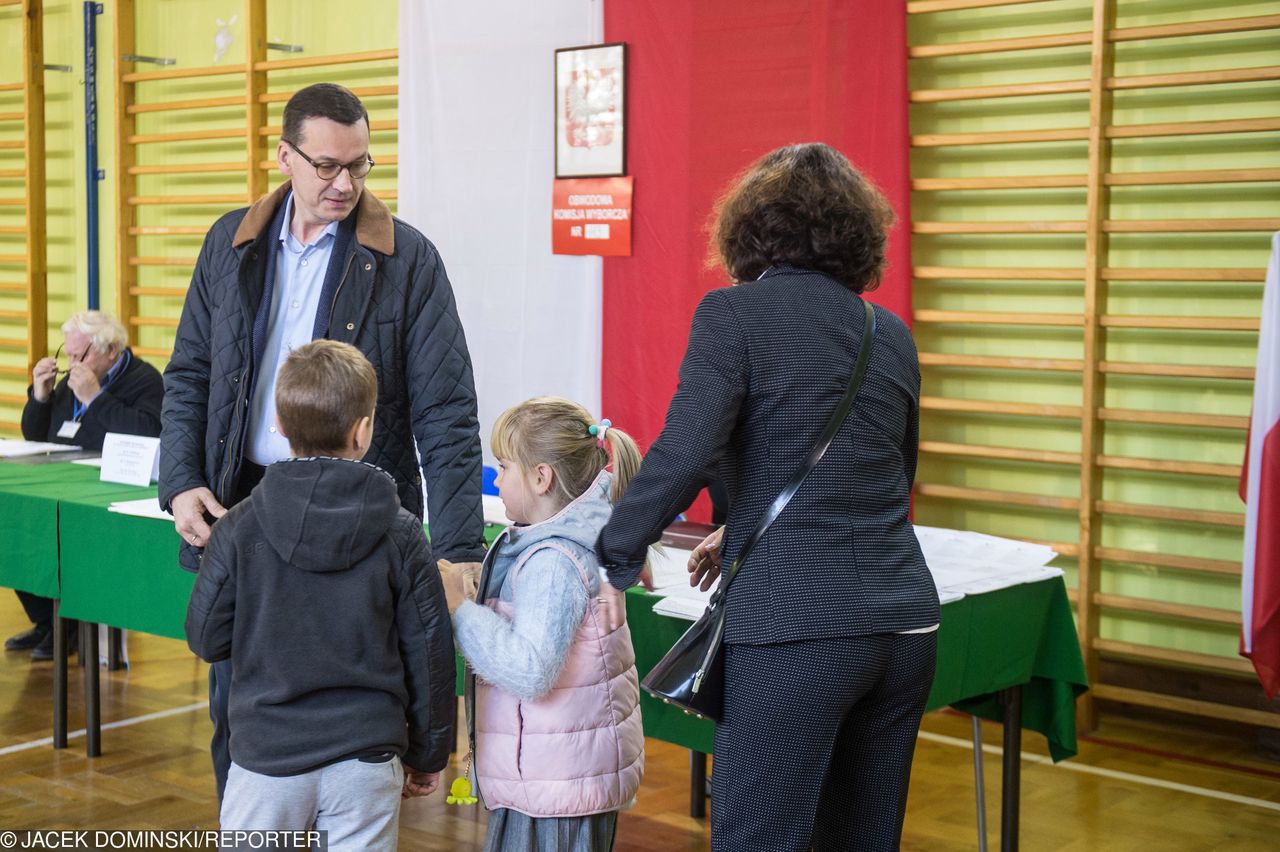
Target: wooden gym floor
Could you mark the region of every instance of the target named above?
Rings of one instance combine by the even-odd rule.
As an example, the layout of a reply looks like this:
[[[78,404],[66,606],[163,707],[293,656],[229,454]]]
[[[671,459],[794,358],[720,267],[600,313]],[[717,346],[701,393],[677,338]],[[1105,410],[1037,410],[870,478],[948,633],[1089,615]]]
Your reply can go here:
[[[130,635],[131,671],[102,674],[103,706],[103,756],[85,759],[83,735],[73,737],[67,750],[54,752],[49,744],[52,665],[32,663],[26,654],[0,653],[0,828],[59,828],[126,829],[216,827],[216,805],[208,755],[207,670],[179,642],[138,634]],[[1079,757],[1054,767],[1047,760],[1042,738],[1030,733],[1024,739],[1021,848],[1032,850],[1273,850],[1280,848],[1280,763],[1256,757],[1246,741],[1192,727],[1108,717],[1082,745]],[[977,848],[969,719],[947,710],[927,715],[917,749],[903,844],[909,850],[961,850]],[[688,817],[688,752],[653,740],[647,742],[647,769],[636,807],[620,819],[618,852],[709,850],[707,823]],[[441,793],[407,803],[402,813],[402,850],[480,850],[483,837],[483,809],[447,806]],[[1000,774],[999,753],[985,755],[989,844],[998,849]],[[20,606],[11,594],[0,589],[0,638],[27,627]],[[73,733],[83,725],[82,678],[73,661],[70,677],[70,722]],[[1000,726],[984,724],[986,743],[999,746]]]

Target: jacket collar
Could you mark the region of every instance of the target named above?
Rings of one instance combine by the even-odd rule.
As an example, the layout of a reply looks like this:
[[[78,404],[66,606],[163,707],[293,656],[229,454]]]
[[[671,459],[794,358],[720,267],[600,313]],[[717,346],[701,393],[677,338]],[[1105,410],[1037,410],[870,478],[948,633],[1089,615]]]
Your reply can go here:
[[[389,209],[366,188],[362,193],[356,209],[353,213],[356,217],[356,229],[355,236],[358,243],[368,249],[388,256],[394,254],[394,239],[393,220]],[[251,206],[237,229],[233,239],[233,246],[240,247],[255,240],[270,224],[277,210],[285,201],[291,189],[291,182],[287,181],[271,193],[261,198]]]

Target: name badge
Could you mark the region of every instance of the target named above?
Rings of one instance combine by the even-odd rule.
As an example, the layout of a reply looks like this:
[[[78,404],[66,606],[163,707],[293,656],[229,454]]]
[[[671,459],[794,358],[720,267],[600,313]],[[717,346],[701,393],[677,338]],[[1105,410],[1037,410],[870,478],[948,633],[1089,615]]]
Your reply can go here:
[[[62,426],[57,433],[57,438],[74,439],[82,424],[78,421],[68,420],[63,422]]]

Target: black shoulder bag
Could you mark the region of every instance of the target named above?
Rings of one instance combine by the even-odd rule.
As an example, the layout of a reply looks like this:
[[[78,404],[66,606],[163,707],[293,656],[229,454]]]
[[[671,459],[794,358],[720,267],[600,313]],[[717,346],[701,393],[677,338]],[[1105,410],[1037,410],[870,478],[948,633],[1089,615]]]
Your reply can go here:
[[[719,586],[702,615],[646,676],[641,685],[649,694],[690,714],[717,722],[721,714],[724,694],[722,642],[725,616],[725,596],[732,581],[752,549],[789,502],[805,479],[825,453],[847,415],[864,376],[876,328],[874,308],[865,300],[866,324],[848,388],[810,454],[769,508],[728,570],[723,573]]]

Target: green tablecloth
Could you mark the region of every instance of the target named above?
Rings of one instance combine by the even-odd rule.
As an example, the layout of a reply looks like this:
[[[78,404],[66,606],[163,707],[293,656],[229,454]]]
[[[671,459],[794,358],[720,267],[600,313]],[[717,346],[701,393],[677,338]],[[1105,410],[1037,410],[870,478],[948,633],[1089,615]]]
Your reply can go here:
[[[154,496],[154,489],[142,489],[98,481],[100,472],[96,467],[60,462],[41,464],[19,464],[0,462],[0,558],[0,587],[16,589],[52,598],[59,598],[59,551],[60,511],[68,498],[89,501],[104,507],[114,500],[135,499],[150,493]]]
[[[103,501],[84,494],[63,501],[61,512],[62,616],[185,640],[184,624],[186,607],[196,576],[178,567],[179,537],[171,522],[108,512]],[[129,496],[116,496],[113,500],[131,500],[157,496],[154,488],[136,489]]]
[[[1023,685],[1022,719],[1024,727],[1045,735],[1054,761],[1076,754],[1074,698],[1086,690],[1086,677],[1063,580],[1058,578],[964,598],[942,606],[936,672],[927,709],[953,705],[964,712],[995,721],[1003,721],[1003,711],[996,694],[1000,689]],[[642,673],[653,666],[691,623],[651,612],[655,597],[633,588],[628,594],[628,615],[639,668]],[[647,735],[706,753],[712,753],[713,725],[644,695],[641,706]]]
[[[155,490],[100,483],[95,468],[64,463],[35,466],[0,465],[0,529],[5,545],[0,551],[0,585],[57,597],[59,558],[63,615],[182,640],[186,605],[195,577],[177,567],[178,537],[169,523],[107,512],[110,501],[155,497]],[[942,607],[937,669],[928,705],[930,709],[950,705],[983,718],[1000,721],[1003,715],[996,693],[1017,684],[1024,687],[1022,718],[1024,727],[1043,734],[1056,761],[1076,752],[1074,698],[1086,689],[1084,669],[1063,581],[1053,579],[968,597]],[[626,598],[639,671],[647,672],[687,628],[690,623],[651,612],[655,597],[633,588]],[[706,753],[712,752],[713,726],[645,696],[641,703],[647,735]],[[486,530],[491,540],[498,528]]]

